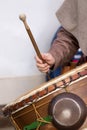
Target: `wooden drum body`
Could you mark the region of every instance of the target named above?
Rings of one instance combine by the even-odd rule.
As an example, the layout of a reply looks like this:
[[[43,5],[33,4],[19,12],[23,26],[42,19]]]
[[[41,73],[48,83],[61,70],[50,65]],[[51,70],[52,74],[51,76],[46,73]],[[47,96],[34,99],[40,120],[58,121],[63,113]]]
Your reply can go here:
[[[40,130],[45,129],[45,126],[39,127],[39,124],[42,122],[44,122],[44,119],[49,117],[49,112],[48,107],[49,109],[49,104],[54,97],[63,92],[67,92],[65,91],[71,92],[77,95],[82,98],[83,102],[84,101],[86,105],[87,103],[87,63],[84,64],[80,66],[75,69],[71,70],[71,71],[64,74],[50,81],[43,84],[38,88],[35,89],[19,98],[12,103],[9,104],[4,107],[3,110],[4,115],[9,117],[12,121],[14,125],[17,130]],[[39,122],[37,126],[38,126],[38,128],[28,129],[27,125],[28,126],[31,126],[33,122],[33,124],[38,120]],[[86,119],[84,123],[79,130],[83,130],[83,128],[87,128],[87,121]],[[56,130],[55,126],[52,130]],[[48,120],[47,123],[49,124]],[[50,130],[52,129],[47,129]]]

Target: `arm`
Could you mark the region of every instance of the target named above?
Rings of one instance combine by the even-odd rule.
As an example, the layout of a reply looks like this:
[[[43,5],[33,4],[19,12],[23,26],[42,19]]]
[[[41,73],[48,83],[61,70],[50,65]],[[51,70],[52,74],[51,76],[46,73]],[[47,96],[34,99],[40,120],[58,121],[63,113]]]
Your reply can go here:
[[[78,41],[76,39],[72,34],[68,33],[65,29],[61,28],[59,32],[58,31],[57,36],[53,42],[53,43],[49,51],[48,52],[48,53],[41,54],[44,61],[46,61],[44,64],[43,61],[37,56],[35,57],[36,61],[36,65],[38,69],[42,72],[47,72],[51,69],[49,68],[54,69],[55,69],[59,66],[62,66],[68,63],[74,55],[78,49],[79,47]]]
[[[77,51],[79,47],[79,44],[77,40],[73,35],[68,32],[63,28],[61,28],[59,32],[58,31],[57,36],[55,40],[54,40],[52,45],[49,51],[49,53],[53,56],[55,60],[54,69],[58,68],[57,67],[62,65],[62,66],[68,63]]]

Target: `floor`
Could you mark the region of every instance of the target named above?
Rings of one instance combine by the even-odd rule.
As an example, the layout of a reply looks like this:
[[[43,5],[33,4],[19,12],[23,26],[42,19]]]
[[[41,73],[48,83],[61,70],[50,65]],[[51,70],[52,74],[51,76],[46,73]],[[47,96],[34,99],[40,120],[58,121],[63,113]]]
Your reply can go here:
[[[0,130],[16,130],[12,127],[7,127],[5,128],[0,128]]]
[[[15,130],[15,129],[12,125],[9,119],[3,116],[2,109],[3,105],[1,106],[0,107],[0,130]]]
[[[3,118],[3,120],[0,116],[0,130],[15,130],[15,129],[12,125],[10,121],[6,118]]]

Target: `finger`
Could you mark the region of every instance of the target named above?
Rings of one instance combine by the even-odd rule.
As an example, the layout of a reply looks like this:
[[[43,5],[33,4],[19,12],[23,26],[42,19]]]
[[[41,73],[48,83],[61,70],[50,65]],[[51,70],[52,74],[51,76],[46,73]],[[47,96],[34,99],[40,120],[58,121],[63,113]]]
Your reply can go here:
[[[44,73],[49,72],[49,68],[44,68],[46,69],[39,68],[39,72],[40,71]]]
[[[37,55],[35,58],[36,62],[42,64],[43,62]]]
[[[36,65],[40,71],[45,72],[47,72],[49,70],[50,66],[47,64],[39,64],[37,63]]]
[[[36,66],[39,68],[45,69],[46,68],[50,68],[50,66],[49,65],[45,63],[45,64],[36,63]]]
[[[44,53],[43,55],[42,53],[42,58],[45,60],[49,59],[49,54],[48,53]]]

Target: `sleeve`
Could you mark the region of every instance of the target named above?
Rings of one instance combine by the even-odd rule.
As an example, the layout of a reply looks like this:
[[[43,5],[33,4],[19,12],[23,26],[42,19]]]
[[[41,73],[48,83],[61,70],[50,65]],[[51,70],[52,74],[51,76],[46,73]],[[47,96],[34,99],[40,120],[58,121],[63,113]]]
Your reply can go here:
[[[77,51],[79,47],[79,45],[77,39],[70,33],[63,28],[62,27],[58,33],[57,32],[57,37],[56,38],[53,42],[51,47],[49,51],[49,53],[51,53],[55,59],[55,63],[54,68],[55,70],[58,66],[62,66],[68,64],[66,63],[70,63],[69,62],[74,55]]]

